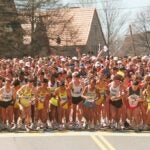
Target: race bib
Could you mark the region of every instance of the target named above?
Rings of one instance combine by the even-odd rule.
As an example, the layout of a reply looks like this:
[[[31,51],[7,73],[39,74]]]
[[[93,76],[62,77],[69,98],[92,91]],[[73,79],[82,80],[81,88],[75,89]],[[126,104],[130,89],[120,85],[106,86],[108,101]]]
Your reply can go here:
[[[43,96],[42,96],[38,99],[42,102],[46,101],[45,100],[45,97]]]
[[[90,102],[94,102],[94,98],[92,97],[88,97],[86,101]]]
[[[138,103],[139,96],[134,94],[135,95],[130,95],[128,98],[129,103],[130,107],[135,107],[139,104]]]

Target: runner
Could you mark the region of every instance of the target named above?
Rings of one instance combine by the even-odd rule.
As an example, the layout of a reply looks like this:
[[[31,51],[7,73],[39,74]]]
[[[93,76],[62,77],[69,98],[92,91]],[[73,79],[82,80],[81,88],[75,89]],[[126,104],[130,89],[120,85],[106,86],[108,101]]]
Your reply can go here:
[[[85,125],[89,128],[87,129],[95,129],[96,123],[95,110],[96,106],[95,101],[99,99],[99,95],[98,90],[97,92],[95,85],[96,85],[96,81],[93,77],[91,80],[90,78],[88,85],[84,88],[83,93],[84,102],[83,106],[84,104],[84,114],[83,112],[87,125]]]
[[[146,118],[146,123],[145,130],[146,130],[150,129],[150,83],[148,82],[145,86],[145,88],[143,92],[144,98],[147,104]]]
[[[6,127],[9,131],[11,129],[13,121],[13,108],[15,97],[15,92],[12,86],[11,85],[11,80],[9,78],[5,78],[5,82],[4,86],[0,89],[0,106],[2,109],[2,119],[4,127],[5,129]]]
[[[82,98],[82,94],[84,87],[84,83],[80,80],[80,76],[79,72],[74,72],[72,75],[73,78],[69,85],[70,93],[71,91],[72,101],[73,110],[72,108],[73,113],[72,111],[72,116],[73,126],[75,127],[77,126],[78,128],[82,128],[82,114],[83,116],[82,112],[83,114],[82,109],[83,109],[82,106],[83,108],[82,104],[83,100]]]
[[[20,82],[17,78],[16,80],[14,80],[12,84],[13,84],[14,90],[14,96],[15,94],[14,99],[15,97],[14,101],[13,114],[14,112],[13,116],[14,114],[14,124],[12,128],[11,129],[12,131],[16,129],[18,129],[18,122],[20,115],[19,105],[19,101],[17,95],[17,91],[20,89],[21,85],[20,87]]]
[[[58,88],[59,84],[59,82],[57,80],[57,74],[52,74],[51,78],[49,82],[49,86],[51,95],[51,97],[49,101],[49,115],[50,125],[49,123],[50,128],[57,129],[58,127],[58,121],[59,123],[58,114],[58,97],[56,97],[55,92],[56,88]]]
[[[27,132],[31,131],[30,130],[31,120],[31,105],[35,98],[35,87],[33,85],[34,80],[32,79],[28,79],[28,80],[27,84],[23,85],[17,92],[17,96],[19,97],[19,108],[21,112],[21,120],[22,118],[23,128],[24,126]]]
[[[59,83],[59,87],[55,90],[55,96],[58,97],[58,107],[59,115],[58,113],[59,117],[58,115],[59,119],[59,130],[63,130],[61,129],[66,128],[68,127],[69,119],[69,108],[71,103],[70,102],[70,95],[71,97],[69,90],[66,88],[65,83],[66,82],[62,81]]]
[[[142,90],[139,87],[139,82],[137,81],[133,81],[131,86],[128,88],[127,93],[127,117],[129,120],[132,127],[134,128],[136,132],[140,131],[141,116],[140,111],[139,103],[144,101],[142,94]]]
[[[38,87],[36,94],[36,120],[35,118],[36,122],[37,123],[38,123],[37,129],[38,131],[41,127],[44,130],[46,130],[47,125],[48,113],[50,94],[48,87],[48,80],[44,78],[41,84],[42,85]]]
[[[112,120],[111,119],[112,123],[112,128],[119,129],[121,128],[120,121],[121,117],[122,105],[123,105],[122,98],[123,92],[124,94],[122,83],[122,77],[120,75],[116,75],[113,79],[113,81],[109,84],[110,100],[110,112]]]
[[[96,108],[95,112],[96,110],[95,114],[96,112],[97,127],[98,129],[102,127],[103,125],[103,127],[106,126],[107,120],[108,119],[107,116],[108,111],[107,106],[106,97],[106,93],[108,89],[108,82],[106,78],[103,74],[101,74],[96,84],[96,88],[99,93],[100,98],[97,100],[96,100],[95,104],[96,102]]]

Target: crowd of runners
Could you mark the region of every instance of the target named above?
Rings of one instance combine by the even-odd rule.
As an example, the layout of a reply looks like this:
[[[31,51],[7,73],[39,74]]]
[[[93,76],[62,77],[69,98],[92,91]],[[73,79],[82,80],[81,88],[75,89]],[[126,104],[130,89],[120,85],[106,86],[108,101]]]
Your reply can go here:
[[[46,57],[36,57],[38,58],[25,57],[21,59],[16,58],[12,59],[0,59],[0,131],[3,130],[13,131],[18,130],[26,130],[27,132],[31,130],[43,130],[50,129],[54,130],[56,129],[60,130],[69,129],[88,129],[99,130],[105,128],[115,129],[119,130],[130,129],[137,131],[150,129],[150,56],[132,57],[124,57],[120,58],[116,57],[91,56],[84,54],[82,56],[78,55],[78,57],[68,57],[55,55]]]

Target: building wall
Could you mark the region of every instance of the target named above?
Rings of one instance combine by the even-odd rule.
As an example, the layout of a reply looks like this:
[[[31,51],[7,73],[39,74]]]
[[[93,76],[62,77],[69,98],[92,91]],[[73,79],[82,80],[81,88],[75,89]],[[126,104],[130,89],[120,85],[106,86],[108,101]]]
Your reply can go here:
[[[75,56],[77,55],[76,51],[76,47],[79,47],[81,50],[81,54],[85,53],[86,54],[90,53],[92,55],[97,55],[98,50],[99,48],[99,44],[101,44],[101,46],[104,46],[106,42],[105,41],[105,40],[99,20],[96,10],[95,11],[93,17],[93,19],[90,26],[91,26],[91,27],[88,37],[87,43],[85,43],[85,45],[70,46],[62,47],[61,46],[55,47],[57,50],[53,49],[52,51],[55,53],[60,55]]]
[[[101,24],[100,24],[98,16],[96,10],[94,13],[93,20],[91,25],[91,29],[90,31],[88,40],[86,49],[92,53],[96,55],[98,51],[99,47],[99,43],[101,46],[104,46],[106,42],[105,41],[105,40],[101,26]]]
[[[70,46],[64,47],[66,46],[62,47],[63,46],[59,47],[61,46],[57,47],[51,47],[51,53],[54,54],[60,55],[63,56],[77,56],[77,54],[76,50],[77,46]],[[86,46],[78,46],[81,50],[81,54],[86,53],[85,48],[86,50]]]

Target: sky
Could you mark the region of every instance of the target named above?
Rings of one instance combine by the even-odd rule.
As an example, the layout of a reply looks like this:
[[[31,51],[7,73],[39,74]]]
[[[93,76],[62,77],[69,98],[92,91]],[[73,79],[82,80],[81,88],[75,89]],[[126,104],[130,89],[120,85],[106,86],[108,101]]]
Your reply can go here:
[[[94,1],[90,4],[92,5],[86,5],[84,6],[92,7],[96,7],[99,14],[103,14],[100,12],[103,11],[102,5],[101,3],[105,1],[111,2],[110,1],[114,3],[119,10],[123,10],[120,12],[127,12],[125,13],[129,14],[127,22],[125,26],[125,29],[128,29],[128,26],[131,24],[135,24],[135,20],[137,16],[137,14],[145,10],[149,7],[150,9],[150,0],[85,0],[85,3],[92,1]],[[70,4],[74,3],[78,5],[80,0],[63,0],[64,3],[70,3]],[[149,17],[148,19],[150,19]]]
[[[141,10],[143,9],[141,8],[147,8],[144,6],[150,6],[150,0],[93,0],[93,2],[96,2],[95,6],[100,8],[101,6],[101,1],[111,1],[117,4],[119,1],[120,3],[120,5],[116,7],[121,8],[125,8],[122,10],[125,10],[133,13],[132,14],[134,17],[138,11],[139,12]],[[63,0],[64,3],[77,3],[80,1],[76,0]],[[85,2],[91,1],[89,0],[85,0]]]
[[[148,6],[149,5],[150,7],[150,0],[122,0],[125,7],[130,7],[128,8],[133,7],[137,7]]]
[[[125,10],[127,11],[131,11],[133,15],[136,15],[136,13],[142,11],[142,10],[147,8],[148,5],[150,8],[150,0],[122,0],[122,6],[120,7],[129,8]]]

